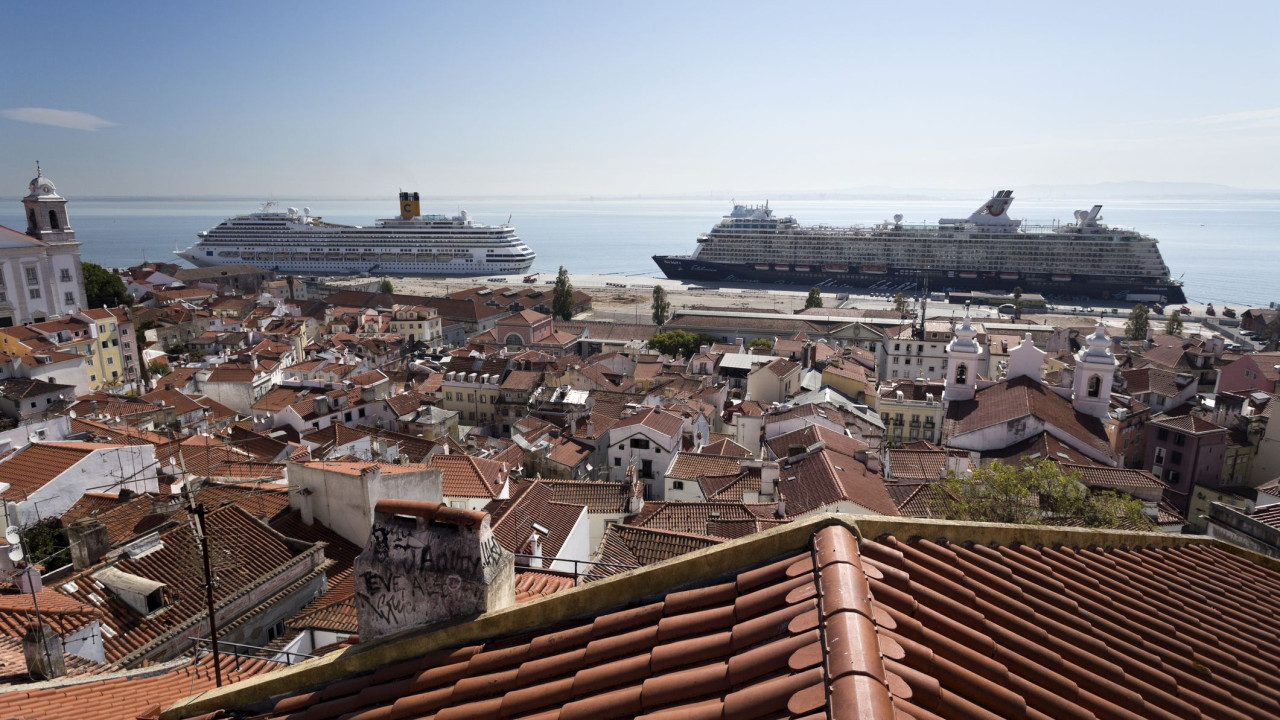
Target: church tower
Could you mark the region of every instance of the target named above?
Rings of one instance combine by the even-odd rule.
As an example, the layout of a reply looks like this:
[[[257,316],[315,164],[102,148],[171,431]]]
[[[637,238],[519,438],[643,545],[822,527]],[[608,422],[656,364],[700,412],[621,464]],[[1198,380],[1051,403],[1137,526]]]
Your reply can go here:
[[[66,200],[57,194],[56,188],[51,180],[43,175],[37,163],[37,177],[30,182],[28,195],[22,200],[27,217],[27,234],[35,238],[51,244],[76,243],[74,230],[70,226],[66,208]]]
[[[966,307],[962,324],[954,329],[953,338],[947,346],[947,372],[943,395],[943,402],[967,400],[973,399],[976,391],[978,369],[982,356],[983,349],[976,341],[977,332],[972,326],[968,307]]]
[[[1105,419],[1109,415],[1110,398],[1116,367],[1116,360],[1111,348],[1112,340],[1106,333],[1105,326],[1099,321],[1094,333],[1085,339],[1086,345],[1077,353],[1072,386],[1072,405],[1078,412]]]

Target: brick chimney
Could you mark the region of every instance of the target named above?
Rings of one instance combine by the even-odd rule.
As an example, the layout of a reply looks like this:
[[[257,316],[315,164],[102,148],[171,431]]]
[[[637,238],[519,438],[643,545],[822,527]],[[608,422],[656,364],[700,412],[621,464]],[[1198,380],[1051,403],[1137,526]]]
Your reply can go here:
[[[106,526],[95,518],[87,517],[71,523],[67,531],[71,550],[73,567],[77,570],[83,569],[96,564],[105,556],[110,548],[110,543]]]
[[[40,680],[51,680],[66,675],[65,662],[61,638],[50,625],[43,623],[33,624],[23,634],[23,651],[28,671],[31,676]]]
[[[448,507],[438,502],[383,499],[376,503],[373,525],[364,549],[355,561],[356,603],[361,642],[420,626],[456,622],[514,605],[514,557],[493,538],[488,513]]]

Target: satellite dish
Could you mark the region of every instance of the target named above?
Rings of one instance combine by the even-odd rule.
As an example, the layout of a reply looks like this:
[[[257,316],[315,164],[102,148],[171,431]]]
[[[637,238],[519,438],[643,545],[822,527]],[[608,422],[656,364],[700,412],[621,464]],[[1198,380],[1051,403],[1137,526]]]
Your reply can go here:
[[[69,413],[69,417],[74,420],[77,416],[77,415],[76,411],[72,410]]]
[[[18,545],[21,541],[21,535],[20,528],[15,525],[11,525],[5,529],[5,540],[11,545]]]
[[[16,544],[9,545],[8,554],[9,560],[15,563],[20,561],[24,558],[24,554],[20,545]]]

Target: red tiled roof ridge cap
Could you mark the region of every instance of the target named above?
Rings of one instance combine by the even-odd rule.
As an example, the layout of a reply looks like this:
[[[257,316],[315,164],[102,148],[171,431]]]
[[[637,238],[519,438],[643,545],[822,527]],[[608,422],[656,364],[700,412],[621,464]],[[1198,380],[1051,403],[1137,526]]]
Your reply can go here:
[[[835,525],[822,528],[813,533],[811,543],[822,635],[827,647],[824,660],[829,708],[858,708],[858,718],[888,720],[897,717],[887,684],[888,673],[884,665],[883,656],[882,640],[877,629],[869,580],[862,567],[858,537],[846,527]]]
[[[488,516],[485,512],[450,507],[442,502],[391,499],[381,499],[375,505],[375,513],[402,515],[417,517],[431,521],[446,523],[478,530]]]

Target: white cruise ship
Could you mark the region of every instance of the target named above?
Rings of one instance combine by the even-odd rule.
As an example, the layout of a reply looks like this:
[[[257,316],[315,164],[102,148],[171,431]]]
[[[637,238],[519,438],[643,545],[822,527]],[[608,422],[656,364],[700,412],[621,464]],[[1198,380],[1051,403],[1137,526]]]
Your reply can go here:
[[[198,234],[198,243],[175,254],[197,266],[249,264],[283,273],[310,274],[370,273],[375,274],[470,276],[521,273],[529,269],[537,255],[516,235],[513,226],[476,224],[464,210],[458,216],[420,215],[419,193],[401,193],[400,198],[401,216],[379,220],[372,226],[355,226],[330,223],[310,214],[310,208],[273,211],[274,203],[267,203],[260,212],[228,218],[216,227]]]
[[[1007,215],[1014,198],[1010,190],[1002,190],[966,218],[941,219],[935,224],[904,224],[901,215],[874,226],[851,227],[801,226],[793,217],[775,217],[770,208],[738,205],[707,233],[697,238],[697,247],[691,255],[663,255],[652,258],[669,278],[715,281],[757,281],[811,285],[828,281],[853,287],[868,287],[894,281],[928,286],[935,290],[1010,290],[1017,287],[1046,295],[1186,302],[1181,283],[1172,280],[1154,239],[1132,229],[1102,224],[1101,205],[1075,212],[1073,224],[1032,226]]]

